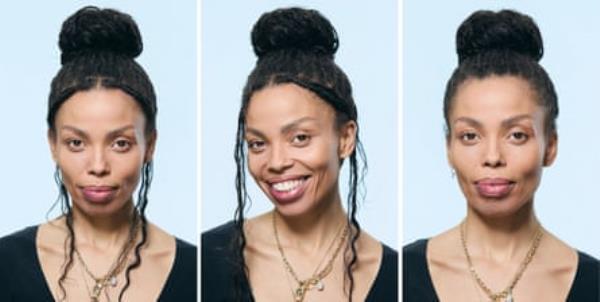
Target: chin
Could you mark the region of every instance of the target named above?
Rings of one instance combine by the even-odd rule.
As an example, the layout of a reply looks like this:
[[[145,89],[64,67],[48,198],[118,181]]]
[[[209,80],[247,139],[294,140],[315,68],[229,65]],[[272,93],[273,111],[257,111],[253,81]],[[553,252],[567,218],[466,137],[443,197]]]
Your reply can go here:
[[[482,217],[491,219],[508,218],[513,216],[520,212],[529,202],[521,202],[514,200],[506,199],[508,200],[497,200],[483,199],[477,198],[475,202],[468,204],[472,209]]]

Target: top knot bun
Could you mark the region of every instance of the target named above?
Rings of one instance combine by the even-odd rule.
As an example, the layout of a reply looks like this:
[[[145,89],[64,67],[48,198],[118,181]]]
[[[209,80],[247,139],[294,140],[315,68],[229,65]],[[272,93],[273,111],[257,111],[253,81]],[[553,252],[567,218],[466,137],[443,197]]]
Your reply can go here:
[[[268,53],[283,50],[295,50],[327,56],[332,59],[339,45],[337,33],[331,23],[322,15],[318,11],[299,8],[287,8],[285,9],[279,9],[263,14],[255,24],[251,34],[252,42],[255,54],[260,58]]]
[[[460,26],[457,31],[456,42],[457,52],[459,59],[459,64],[471,57],[490,51],[512,51],[528,57],[539,62],[543,55],[543,43],[540,31],[533,19],[528,16],[512,10],[503,10],[498,12],[486,11],[478,11],[469,16]]]
[[[86,53],[109,52],[124,56],[133,59],[141,54],[143,47],[141,36],[138,28],[135,22],[131,16],[112,9],[102,9],[92,6],[88,6],[79,10],[64,21],[59,37],[59,46],[62,52],[61,57],[61,62],[63,65]]]

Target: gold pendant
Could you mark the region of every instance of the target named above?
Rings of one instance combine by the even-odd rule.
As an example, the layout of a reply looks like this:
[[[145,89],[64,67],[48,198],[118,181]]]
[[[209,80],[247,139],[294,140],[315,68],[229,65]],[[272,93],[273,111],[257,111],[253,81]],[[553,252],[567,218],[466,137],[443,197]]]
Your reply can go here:
[[[302,302],[306,293],[308,283],[304,282],[300,282],[299,285],[299,287],[295,290],[294,294],[295,300],[297,302]]]

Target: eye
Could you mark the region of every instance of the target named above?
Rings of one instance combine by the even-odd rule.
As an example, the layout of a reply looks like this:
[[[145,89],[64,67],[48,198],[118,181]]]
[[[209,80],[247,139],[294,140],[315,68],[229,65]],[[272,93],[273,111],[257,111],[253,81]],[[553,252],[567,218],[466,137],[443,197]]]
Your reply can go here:
[[[260,152],[264,150],[266,144],[264,141],[260,140],[251,140],[247,141],[247,146],[250,151],[255,153]]]
[[[529,137],[530,136],[526,133],[522,131],[514,131],[509,134],[509,140],[514,142],[517,143],[523,143],[527,141]]]
[[[310,140],[310,136],[306,134],[296,134],[298,135],[294,135],[292,139],[292,144],[299,146],[305,146]]]
[[[67,139],[66,142],[67,147],[72,151],[75,152],[79,152],[83,150],[84,146],[84,144],[82,140],[78,139]]]
[[[460,141],[466,144],[474,144],[479,138],[478,134],[474,132],[463,132],[458,137]]]
[[[125,152],[131,149],[132,144],[129,140],[123,139],[118,139],[114,141],[111,147],[116,151],[119,152]]]

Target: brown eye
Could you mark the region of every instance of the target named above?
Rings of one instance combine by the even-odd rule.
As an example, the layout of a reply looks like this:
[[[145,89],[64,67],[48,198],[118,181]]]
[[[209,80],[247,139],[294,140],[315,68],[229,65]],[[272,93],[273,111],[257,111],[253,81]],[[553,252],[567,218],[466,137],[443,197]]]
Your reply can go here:
[[[522,143],[526,142],[529,138],[529,136],[527,133],[520,131],[516,131],[511,133],[510,132],[509,139],[510,140],[517,143]]]
[[[84,144],[82,140],[78,139],[68,139],[66,142],[67,145],[70,150],[74,152],[78,152],[83,150],[84,146]]]
[[[474,144],[479,138],[478,134],[474,132],[464,132],[459,135],[459,140],[464,143],[467,144]]]
[[[292,143],[296,145],[306,145],[310,139],[310,136],[306,134],[298,134],[294,136],[292,140]]]
[[[248,149],[253,152],[259,152],[263,150],[264,150],[265,146],[266,145],[264,141],[258,140],[251,140],[247,142]]]
[[[125,139],[117,139],[112,145],[112,147],[115,151],[120,152],[124,152],[128,151],[131,147],[132,146],[131,142]]]

